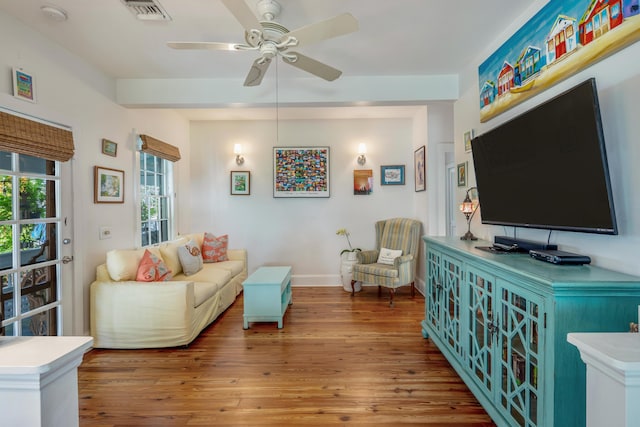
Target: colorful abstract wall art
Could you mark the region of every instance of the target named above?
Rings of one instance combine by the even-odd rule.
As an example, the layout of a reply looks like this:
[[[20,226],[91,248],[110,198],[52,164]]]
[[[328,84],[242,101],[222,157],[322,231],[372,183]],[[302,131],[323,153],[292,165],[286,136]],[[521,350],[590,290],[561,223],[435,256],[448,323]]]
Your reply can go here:
[[[309,198],[330,197],[329,188],[329,147],[274,147],[273,155],[274,177],[274,197],[279,198],[305,197]]]

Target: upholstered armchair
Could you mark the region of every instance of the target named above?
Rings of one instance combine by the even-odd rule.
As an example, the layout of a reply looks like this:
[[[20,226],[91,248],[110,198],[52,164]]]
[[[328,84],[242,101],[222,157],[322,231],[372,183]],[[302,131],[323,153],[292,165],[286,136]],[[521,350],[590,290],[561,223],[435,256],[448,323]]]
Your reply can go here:
[[[353,266],[352,273],[352,297],[354,293],[354,286],[357,281],[370,284],[378,285],[378,293],[381,294],[381,287],[389,288],[390,298],[390,305],[393,306],[393,299],[396,287],[411,285],[411,296],[415,297],[415,278],[421,230],[421,223],[416,220],[405,218],[394,218],[376,222],[375,226],[376,234],[376,249],[358,252],[358,263]]]

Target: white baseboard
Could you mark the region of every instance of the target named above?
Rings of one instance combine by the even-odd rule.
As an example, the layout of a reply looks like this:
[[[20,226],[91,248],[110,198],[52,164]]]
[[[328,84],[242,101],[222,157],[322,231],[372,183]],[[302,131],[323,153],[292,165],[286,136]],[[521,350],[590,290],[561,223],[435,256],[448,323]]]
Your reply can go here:
[[[338,274],[333,275],[292,275],[292,287],[320,287],[325,286],[329,287],[342,286],[341,276]],[[423,295],[426,295],[425,288],[425,281],[417,277],[415,284],[416,290]],[[363,285],[367,287],[367,284]]]

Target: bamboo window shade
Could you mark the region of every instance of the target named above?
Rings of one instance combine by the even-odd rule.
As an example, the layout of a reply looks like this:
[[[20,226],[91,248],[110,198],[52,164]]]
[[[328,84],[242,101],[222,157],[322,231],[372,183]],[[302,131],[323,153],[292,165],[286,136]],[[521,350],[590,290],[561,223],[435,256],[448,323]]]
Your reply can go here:
[[[141,151],[167,160],[175,162],[181,159],[179,148],[167,143],[143,134],[139,136],[142,141]]]
[[[49,160],[62,161],[68,161],[74,156],[74,150],[73,135],[71,131],[38,122],[4,112],[0,112],[0,150],[33,156]]]

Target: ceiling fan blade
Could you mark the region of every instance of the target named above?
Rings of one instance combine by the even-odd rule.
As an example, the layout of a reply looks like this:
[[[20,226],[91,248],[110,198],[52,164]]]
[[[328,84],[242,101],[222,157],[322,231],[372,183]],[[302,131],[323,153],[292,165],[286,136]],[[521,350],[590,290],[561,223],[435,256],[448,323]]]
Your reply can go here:
[[[279,41],[283,41],[290,37],[295,37],[298,41],[297,47],[309,44],[350,33],[358,30],[358,22],[350,13],[345,13],[335,17],[299,28],[283,35]]]
[[[245,2],[245,0],[221,0],[226,7],[234,16],[244,28],[248,32],[253,29],[262,31],[262,26],[255,15]]]
[[[190,49],[213,50],[226,50],[233,51],[237,50],[236,48],[236,44],[229,43],[209,42],[168,42],[167,46],[174,49]]]
[[[283,61],[300,69],[315,75],[328,81],[336,80],[343,72],[323,63],[296,52],[287,52],[296,57],[295,61],[283,56]]]
[[[261,82],[271,62],[272,61],[263,58],[259,58],[254,61],[244,82],[244,86],[258,86]]]

